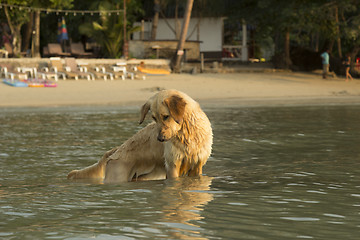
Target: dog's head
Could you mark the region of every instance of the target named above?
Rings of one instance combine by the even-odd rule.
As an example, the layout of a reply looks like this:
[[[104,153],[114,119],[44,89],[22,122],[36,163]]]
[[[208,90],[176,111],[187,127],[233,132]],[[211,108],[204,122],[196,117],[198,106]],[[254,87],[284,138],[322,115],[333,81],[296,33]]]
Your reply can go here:
[[[165,90],[158,93],[149,99],[142,107],[141,111],[140,124],[144,121],[145,117],[150,110],[153,118],[157,125],[158,126],[159,132],[157,139],[162,142],[167,141],[174,137],[182,127],[182,124],[184,120],[184,116],[186,105],[186,100],[174,91]]]

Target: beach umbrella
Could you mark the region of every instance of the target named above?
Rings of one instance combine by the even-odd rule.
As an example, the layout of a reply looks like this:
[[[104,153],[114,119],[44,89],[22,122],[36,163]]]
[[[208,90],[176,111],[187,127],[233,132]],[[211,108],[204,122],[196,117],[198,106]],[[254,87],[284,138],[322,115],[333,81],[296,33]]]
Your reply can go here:
[[[68,35],[67,31],[66,24],[64,17],[61,18],[63,19],[59,19],[58,24],[58,32],[57,41],[60,43],[66,40],[68,40]]]

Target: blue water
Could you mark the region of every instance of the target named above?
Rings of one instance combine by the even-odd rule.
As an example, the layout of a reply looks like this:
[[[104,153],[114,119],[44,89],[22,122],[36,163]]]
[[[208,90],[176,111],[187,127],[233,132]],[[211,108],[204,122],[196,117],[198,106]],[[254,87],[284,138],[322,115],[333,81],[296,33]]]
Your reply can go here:
[[[0,239],[231,239],[357,239],[360,231],[360,106],[272,107],[204,108],[213,125],[214,135],[213,153],[204,169],[204,176],[197,178],[182,178],[171,180],[126,183],[107,185],[88,182],[72,182],[65,179],[70,170],[82,168],[98,161],[104,152],[119,145],[142,127],[138,125],[138,108],[107,107],[35,108],[22,108],[0,109]]]

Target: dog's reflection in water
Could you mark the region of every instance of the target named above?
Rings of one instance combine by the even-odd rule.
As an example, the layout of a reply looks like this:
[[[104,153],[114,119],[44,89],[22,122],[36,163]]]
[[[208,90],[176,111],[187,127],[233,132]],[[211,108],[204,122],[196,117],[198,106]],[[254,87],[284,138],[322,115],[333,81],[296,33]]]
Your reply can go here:
[[[202,212],[208,203],[213,200],[213,194],[209,191],[213,178],[206,176],[200,176],[198,177],[186,177],[173,180],[167,182],[168,185],[164,188],[162,195],[162,201],[167,203],[163,207],[163,220],[161,223],[173,229],[173,233],[168,233],[179,239],[206,239],[206,237],[201,236],[200,232],[201,228],[193,222],[203,219]]]

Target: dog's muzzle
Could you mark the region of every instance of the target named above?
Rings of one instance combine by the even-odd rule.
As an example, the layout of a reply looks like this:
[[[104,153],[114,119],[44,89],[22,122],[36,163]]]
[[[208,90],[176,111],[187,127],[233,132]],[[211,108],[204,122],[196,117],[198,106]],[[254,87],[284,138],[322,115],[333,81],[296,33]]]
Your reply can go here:
[[[166,138],[161,134],[159,134],[157,138],[158,141],[162,142],[166,141]]]

